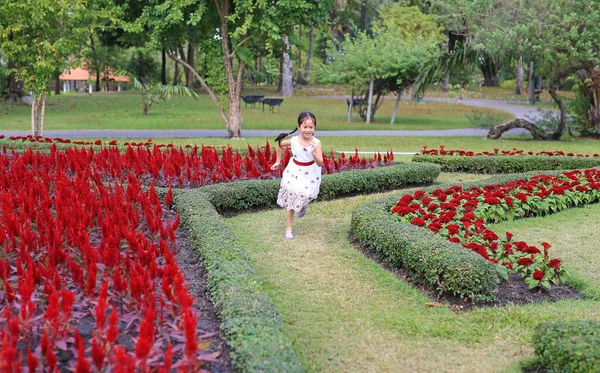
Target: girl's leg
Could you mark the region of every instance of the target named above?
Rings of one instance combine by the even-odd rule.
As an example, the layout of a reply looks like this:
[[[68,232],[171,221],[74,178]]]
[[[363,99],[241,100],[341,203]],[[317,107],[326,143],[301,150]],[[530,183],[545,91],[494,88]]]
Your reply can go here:
[[[292,222],[294,215],[295,211],[293,209],[291,210],[287,210],[286,213],[286,232],[292,232]]]

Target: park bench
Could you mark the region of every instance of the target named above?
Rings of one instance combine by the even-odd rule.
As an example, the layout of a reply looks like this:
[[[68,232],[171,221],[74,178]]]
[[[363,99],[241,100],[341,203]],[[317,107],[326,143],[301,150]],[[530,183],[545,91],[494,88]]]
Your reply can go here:
[[[278,112],[280,112],[280,107],[284,99],[280,98],[263,98],[260,100],[262,103],[263,113],[265,104],[269,106],[269,110],[275,110],[273,109],[276,105],[278,108]]]
[[[245,107],[247,107],[247,104],[251,104],[251,107],[255,107],[255,105],[257,102],[261,102],[261,101],[264,97],[264,95],[241,95],[242,100],[245,102]]]

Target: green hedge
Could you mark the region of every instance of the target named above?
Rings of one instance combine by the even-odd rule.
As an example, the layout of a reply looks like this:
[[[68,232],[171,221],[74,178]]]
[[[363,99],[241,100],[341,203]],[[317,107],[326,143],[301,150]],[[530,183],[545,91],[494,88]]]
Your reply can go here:
[[[418,163],[407,163],[392,166],[361,170],[350,171],[327,175],[324,174],[320,190],[318,200],[326,200],[358,193],[371,193],[414,185],[420,185],[431,184],[439,175],[439,166],[430,164]],[[242,210],[250,208],[275,207],[280,184],[280,179],[277,180],[251,180],[232,183],[225,183],[206,186],[202,188],[211,202],[219,212]]]
[[[445,156],[415,155],[412,159],[413,162],[421,162],[438,164],[444,172],[462,172],[483,174],[510,173],[534,171],[561,170],[568,170],[584,168],[590,168],[600,166],[600,157],[591,158],[560,156],[475,156],[471,157],[465,156]]]
[[[434,234],[427,229],[400,222],[396,217],[392,216],[391,210],[405,192],[398,194],[357,207],[352,213],[351,232],[358,241],[369,250],[375,253],[379,259],[392,266],[406,269],[411,273],[414,279],[436,289],[441,292],[479,300],[491,300],[496,298],[498,279],[494,265],[477,254]],[[445,189],[453,185],[461,185],[465,190],[473,186],[484,186],[490,184],[502,184],[512,180],[531,177],[539,172],[526,173],[496,176],[483,181],[442,185],[423,189],[430,192],[438,188]],[[546,174],[555,174],[563,171],[551,171]]]
[[[535,355],[539,358],[539,362],[551,372],[570,372],[574,373],[581,372],[600,372],[600,322],[594,321],[572,321],[568,322],[542,323],[537,326],[533,339],[533,343],[535,351]]]
[[[211,297],[220,314],[223,330],[232,349],[233,366],[244,372],[293,372],[302,370],[291,344],[283,330],[279,316],[269,296],[262,291],[250,260],[238,240],[225,225],[218,211],[271,207],[275,204],[281,180],[251,180],[232,183],[211,185],[192,190],[174,189],[174,205],[181,215],[182,225],[188,231],[192,244],[202,258],[207,274]],[[430,183],[439,175],[439,166],[424,164],[405,164],[324,176],[319,199],[333,198],[355,193],[379,191],[392,188]],[[156,189],[159,194],[164,197],[166,189]]]
[[[269,296],[262,291],[250,260],[238,240],[224,224],[222,219],[200,188],[195,190],[177,190],[174,194],[174,203],[181,216],[182,224],[188,232],[193,245],[201,257],[208,275],[208,283],[212,300],[219,311],[223,329],[226,334],[228,343],[232,348],[232,360],[235,367],[245,372],[299,372],[303,371],[288,338],[284,333],[280,318]]]

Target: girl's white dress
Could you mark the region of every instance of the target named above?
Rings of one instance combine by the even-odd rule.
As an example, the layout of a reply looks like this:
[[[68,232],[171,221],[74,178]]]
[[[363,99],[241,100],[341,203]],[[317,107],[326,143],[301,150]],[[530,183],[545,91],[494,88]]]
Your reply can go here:
[[[291,138],[291,147],[292,157],[283,173],[277,201],[278,205],[284,208],[298,212],[308,205],[308,203],[317,198],[321,182],[321,167],[314,163],[314,158],[312,154],[312,148],[306,148],[300,145],[297,136]],[[316,138],[312,138],[317,146],[321,141]],[[303,165],[298,163],[306,164],[312,162],[310,165]]]

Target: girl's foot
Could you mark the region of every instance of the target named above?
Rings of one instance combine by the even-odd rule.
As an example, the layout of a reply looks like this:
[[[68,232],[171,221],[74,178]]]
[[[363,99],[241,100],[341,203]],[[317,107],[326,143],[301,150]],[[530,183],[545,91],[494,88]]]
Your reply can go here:
[[[298,218],[302,218],[304,215],[305,217],[305,215],[307,211],[307,207],[305,207],[307,206],[303,207],[303,209],[298,212],[297,215]]]
[[[284,237],[287,239],[293,239],[294,237],[292,233],[293,232],[286,232],[288,231],[284,232]]]

